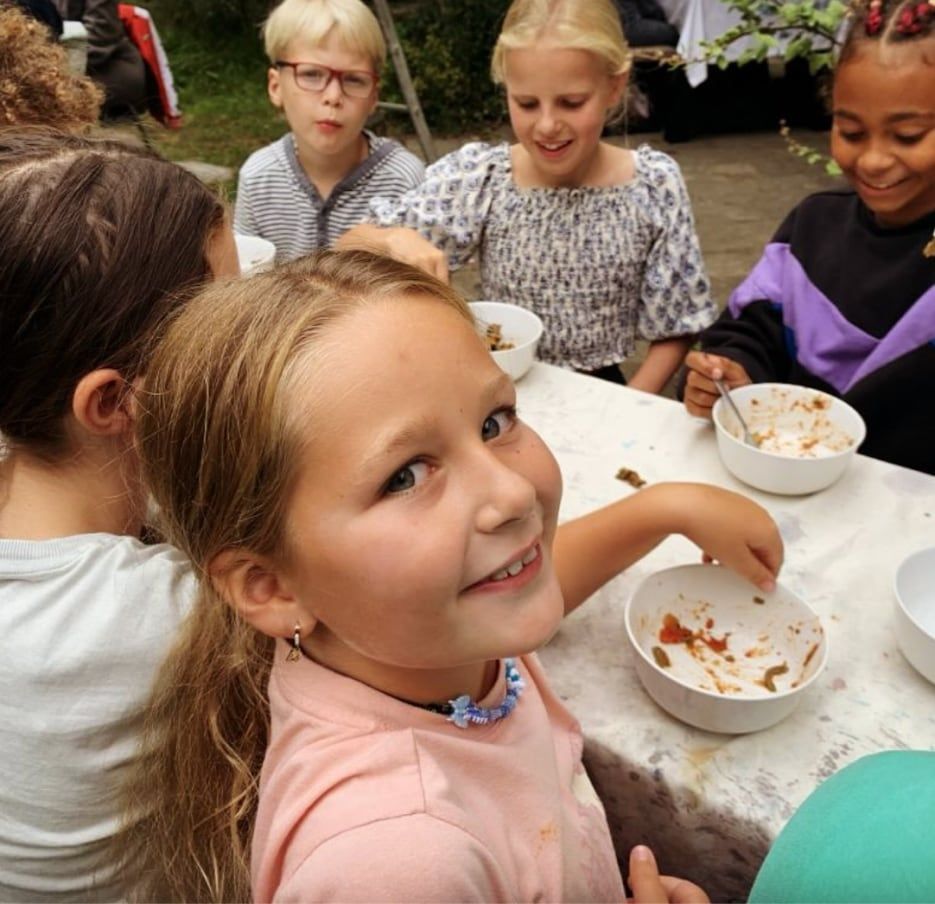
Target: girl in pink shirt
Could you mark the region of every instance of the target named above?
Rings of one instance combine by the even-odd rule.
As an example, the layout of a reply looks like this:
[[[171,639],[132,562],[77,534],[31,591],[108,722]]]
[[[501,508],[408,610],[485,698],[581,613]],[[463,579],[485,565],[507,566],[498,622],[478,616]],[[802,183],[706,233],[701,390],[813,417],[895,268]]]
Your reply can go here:
[[[165,517],[169,536],[192,558],[202,581],[194,611],[158,683],[147,729],[146,759],[132,787],[131,805],[138,818],[121,839],[138,895],[151,900],[339,900],[558,901],[624,900],[625,893],[603,811],[582,767],[580,729],[549,688],[533,652],[551,637],[568,611],[673,531],[683,532],[714,557],[769,588],[782,556],[776,527],[761,507],[731,492],[695,484],[659,484],[556,530],[562,481],[555,461],[539,437],[516,414],[514,385],[492,360],[460,295],[423,271],[365,252],[325,252],[250,278],[209,288],[169,326],[150,366],[138,438],[146,476]],[[667,895],[677,901],[706,900],[690,883],[658,878],[648,851],[639,848],[630,880],[639,896]]]

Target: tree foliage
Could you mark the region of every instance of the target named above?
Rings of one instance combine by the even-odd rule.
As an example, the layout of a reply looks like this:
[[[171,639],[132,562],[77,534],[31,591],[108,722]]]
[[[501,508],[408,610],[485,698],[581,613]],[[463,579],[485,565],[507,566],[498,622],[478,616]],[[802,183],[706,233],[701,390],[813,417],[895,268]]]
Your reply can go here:
[[[505,119],[505,108],[501,92],[493,85],[489,73],[490,55],[510,0],[403,0],[389,3],[408,68],[427,119],[434,129],[444,132],[494,126]],[[199,57],[209,72],[218,69],[222,57],[233,52],[244,58],[244,49],[255,47],[246,54],[259,60],[262,56],[258,29],[276,0],[198,0],[197,4],[186,0],[149,0],[147,4],[161,30],[166,30],[171,41],[183,43],[190,52],[197,44]],[[402,102],[403,98],[392,62],[388,61],[381,93],[384,100]]]
[[[445,0],[421,5],[418,12],[400,16],[396,25],[415,87],[428,122],[441,133],[494,126],[505,119],[505,106],[502,93],[493,83],[490,76],[491,53],[508,5],[508,0]],[[388,72],[386,98],[402,99],[393,72]]]
[[[710,62],[724,69],[731,61],[740,64],[762,61],[771,55],[780,54],[786,61],[805,57],[813,74],[831,68],[841,26],[848,9],[848,5],[840,0],[831,0],[823,5],[810,0],[803,2],[788,2],[784,0],[723,0],[724,4],[739,14],[741,21],[716,39],[704,43],[705,58]],[[740,39],[751,39],[751,45],[744,49],[736,60],[729,60],[727,50]]]

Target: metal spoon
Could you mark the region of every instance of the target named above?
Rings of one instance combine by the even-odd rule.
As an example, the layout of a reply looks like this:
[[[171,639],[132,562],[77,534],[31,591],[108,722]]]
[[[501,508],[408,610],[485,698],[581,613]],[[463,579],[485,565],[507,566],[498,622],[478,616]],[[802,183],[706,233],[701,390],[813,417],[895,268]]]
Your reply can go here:
[[[743,438],[746,443],[754,447],[759,447],[759,442],[748,428],[744,419],[732,398],[729,390],[722,379],[712,379],[717,388],[719,393],[731,410],[739,423],[743,433]]]

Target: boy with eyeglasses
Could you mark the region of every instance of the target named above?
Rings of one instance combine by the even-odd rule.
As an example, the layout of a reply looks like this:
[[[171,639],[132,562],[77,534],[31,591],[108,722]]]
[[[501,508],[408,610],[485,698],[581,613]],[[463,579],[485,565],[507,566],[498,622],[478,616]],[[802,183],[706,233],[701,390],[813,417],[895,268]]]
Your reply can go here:
[[[377,104],[379,75],[386,58],[386,47],[377,18],[360,0],[285,0],[273,10],[263,26],[265,49],[271,64],[268,75],[269,100],[284,113],[291,132],[251,155],[240,169],[235,210],[235,231],[268,239],[277,247],[277,261],[291,260],[313,250],[331,246],[347,229],[366,220],[371,197],[397,197],[423,180],[424,164],[397,142],[374,134],[363,126]]]

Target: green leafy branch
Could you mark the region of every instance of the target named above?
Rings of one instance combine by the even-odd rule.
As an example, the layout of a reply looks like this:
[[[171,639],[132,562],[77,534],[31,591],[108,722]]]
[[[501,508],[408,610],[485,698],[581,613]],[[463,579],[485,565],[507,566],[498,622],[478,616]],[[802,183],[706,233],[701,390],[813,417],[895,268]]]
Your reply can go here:
[[[779,55],[787,61],[805,57],[813,74],[831,67],[840,27],[849,7],[843,0],[830,0],[824,7],[817,7],[814,0],[806,2],[783,2],[779,0],[723,0],[724,4],[739,14],[741,21],[713,40],[701,42],[706,61],[723,69],[733,62],[741,65],[751,62],[761,62],[769,56]],[[742,51],[736,60],[728,59],[727,50],[740,39],[751,39],[751,44]]]
[[[723,0],[724,4],[739,15],[740,21],[717,38],[701,43],[706,62],[724,69],[733,62],[738,65],[763,61],[772,56],[779,56],[787,62],[799,58],[805,59],[812,74],[831,69],[843,21],[851,6],[843,0],[831,0],[820,7],[812,0],[805,2],[785,2],[781,0]],[[841,175],[841,170],[832,158],[812,147],[803,144],[793,137],[787,124],[783,121],[779,130],[790,152],[812,165],[822,165],[829,175]],[[743,38],[750,42],[735,59],[728,59],[728,49]]]
[[[787,124],[784,119],[780,124],[780,134],[784,140],[789,151],[796,156],[802,158],[810,165],[822,164],[829,175],[836,176],[843,174],[840,168],[832,158],[810,146],[803,144],[793,137]]]

